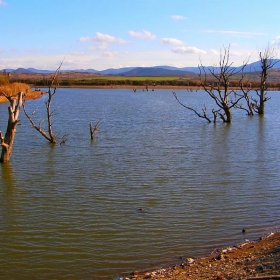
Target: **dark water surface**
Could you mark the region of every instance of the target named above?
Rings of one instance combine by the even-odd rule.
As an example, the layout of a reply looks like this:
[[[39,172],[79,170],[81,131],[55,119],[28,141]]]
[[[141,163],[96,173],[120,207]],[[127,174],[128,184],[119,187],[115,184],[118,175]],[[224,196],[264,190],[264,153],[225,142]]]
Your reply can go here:
[[[146,92],[123,89],[59,89],[53,101],[53,109],[58,108],[54,117],[54,130],[59,133],[59,138],[68,133],[66,145],[50,146],[29,124],[21,111],[21,124],[18,128],[11,163],[0,165],[0,279],[114,279],[118,274],[123,276],[134,270],[146,269],[177,262],[180,256],[195,257],[211,252],[215,247],[230,246],[249,238],[256,238],[262,233],[278,229],[280,225],[280,194],[279,190],[280,168],[279,130],[280,124],[280,92],[270,92],[271,99],[267,104],[267,114],[263,117],[246,117],[242,111],[234,113],[233,124],[209,124],[178,104],[170,90],[158,90]],[[199,110],[208,99],[202,91],[190,93],[185,90],[177,90],[178,96]],[[28,101],[26,105],[29,112],[35,110],[38,122],[44,117],[44,98]],[[94,123],[101,118],[98,136],[94,141],[90,141],[89,122]],[[7,119],[7,104],[0,104],[0,128],[5,132]],[[244,236],[241,232],[243,227],[248,230]]]

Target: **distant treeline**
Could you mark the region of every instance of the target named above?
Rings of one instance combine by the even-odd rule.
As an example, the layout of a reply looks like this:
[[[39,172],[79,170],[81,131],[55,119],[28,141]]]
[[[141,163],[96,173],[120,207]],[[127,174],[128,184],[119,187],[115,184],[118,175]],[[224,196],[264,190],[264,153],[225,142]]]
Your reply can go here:
[[[198,87],[202,84],[199,80],[185,79],[175,78],[177,79],[158,79],[160,78],[154,79],[145,79],[144,80],[142,76],[140,80],[134,79],[119,79],[121,80],[113,79],[115,80],[101,78],[103,79],[93,78],[95,79],[62,79],[58,82],[60,86],[96,86],[105,87],[121,86],[142,87],[151,86],[149,87],[164,86],[168,86],[191,87]],[[20,82],[30,84],[35,87],[44,87],[50,85],[50,80],[46,79],[17,79],[17,82]],[[270,88],[280,89],[280,82],[271,82],[266,84],[269,89]],[[254,88],[258,88],[260,82],[256,81],[252,81],[243,86]],[[231,81],[230,86],[233,87],[239,87],[239,81]]]
[[[167,79],[158,80],[153,79],[149,80],[150,79],[143,80],[143,78],[138,80],[132,79],[119,79],[121,80],[113,79],[114,80],[108,79],[103,79],[105,78],[100,79],[94,78],[96,79],[60,79],[59,84],[61,86],[119,86],[130,86],[134,87],[139,86],[160,86],[158,85],[167,86],[199,86],[201,81],[191,80],[182,80],[177,78],[173,80]],[[50,81],[45,79],[31,80],[20,79],[20,82],[31,84],[37,87],[43,86],[47,86]]]

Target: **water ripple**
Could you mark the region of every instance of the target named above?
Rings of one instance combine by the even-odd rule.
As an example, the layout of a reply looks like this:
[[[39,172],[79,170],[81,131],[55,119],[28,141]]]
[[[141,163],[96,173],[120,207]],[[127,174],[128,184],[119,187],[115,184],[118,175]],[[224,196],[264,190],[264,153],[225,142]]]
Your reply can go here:
[[[17,134],[11,163],[0,167],[1,182],[0,193],[0,274],[5,279],[29,278],[44,279],[111,279],[118,274],[123,275],[132,271],[150,268],[178,261],[178,256],[193,257],[209,253],[215,247],[232,245],[246,238],[253,238],[263,231],[267,231],[280,226],[279,185],[280,150],[275,143],[279,142],[277,109],[280,102],[279,95],[273,96],[273,102],[268,103],[268,115],[263,118],[249,118],[238,113],[235,121],[229,127],[222,124],[210,125],[180,107],[169,90],[159,90],[152,93],[134,93],[128,90],[60,89],[53,103],[60,106],[53,128],[62,135],[72,130],[65,145],[50,146],[32,129],[24,118]],[[204,99],[202,91],[195,94],[178,91],[178,95],[199,107],[198,101]],[[88,122],[101,120],[98,137],[93,141],[89,140]],[[27,103],[29,110],[38,109],[38,120],[42,117],[44,105],[43,99]],[[6,107],[0,103],[0,126],[5,126]],[[245,236],[240,231],[244,227],[248,230]]]

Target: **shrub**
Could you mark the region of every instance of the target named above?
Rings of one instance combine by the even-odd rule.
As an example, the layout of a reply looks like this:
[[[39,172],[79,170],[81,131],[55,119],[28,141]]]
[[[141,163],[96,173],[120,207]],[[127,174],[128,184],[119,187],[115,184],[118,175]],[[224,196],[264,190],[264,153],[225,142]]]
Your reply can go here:
[[[4,75],[0,75],[0,85],[5,85],[9,84],[9,82],[8,77]]]

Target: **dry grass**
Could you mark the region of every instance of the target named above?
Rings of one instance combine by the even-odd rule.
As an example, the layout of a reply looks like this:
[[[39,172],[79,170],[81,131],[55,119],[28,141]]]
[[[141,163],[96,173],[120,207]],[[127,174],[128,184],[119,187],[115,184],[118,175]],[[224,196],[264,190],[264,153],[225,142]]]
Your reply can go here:
[[[20,92],[24,92],[25,93],[29,91],[30,90],[30,86],[26,84],[22,83],[10,83],[12,84],[0,85],[0,95],[4,95],[13,96]]]
[[[4,96],[7,96],[16,97],[19,92],[22,92],[28,95],[28,94],[31,90],[29,85],[22,83],[12,83],[10,84],[0,85],[0,102],[6,102],[8,101],[6,97]]]

